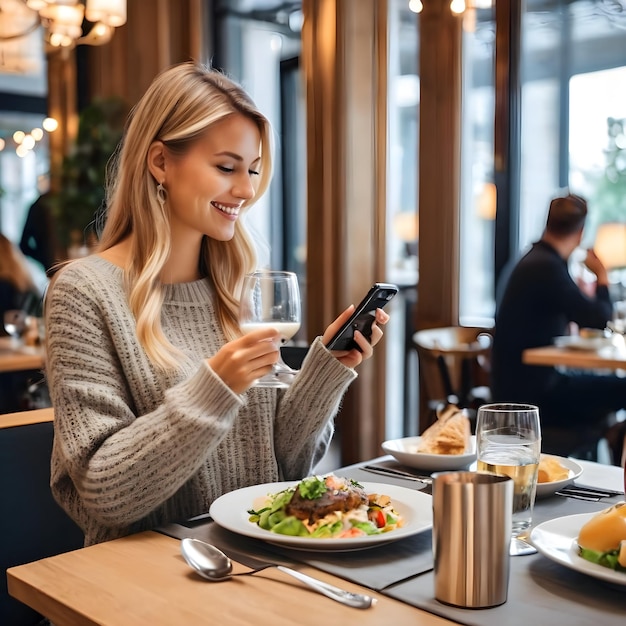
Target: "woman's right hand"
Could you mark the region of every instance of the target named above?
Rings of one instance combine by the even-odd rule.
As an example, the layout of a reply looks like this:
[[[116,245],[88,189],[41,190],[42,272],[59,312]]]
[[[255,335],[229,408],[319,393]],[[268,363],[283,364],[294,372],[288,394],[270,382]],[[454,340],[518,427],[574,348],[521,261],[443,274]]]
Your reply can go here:
[[[240,394],[246,391],[257,379],[270,372],[273,365],[279,358],[280,333],[270,328],[251,332],[226,344],[212,357],[206,360],[211,368],[233,392]]]

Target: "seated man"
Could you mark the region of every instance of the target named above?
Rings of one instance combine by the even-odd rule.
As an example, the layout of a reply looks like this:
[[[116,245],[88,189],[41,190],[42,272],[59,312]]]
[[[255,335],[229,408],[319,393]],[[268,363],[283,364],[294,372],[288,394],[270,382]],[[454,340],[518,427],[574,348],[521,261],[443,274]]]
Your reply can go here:
[[[492,392],[495,401],[505,401],[531,403],[539,406],[543,425],[591,428],[607,414],[626,407],[626,378],[577,372],[564,373],[550,367],[523,365],[522,353],[525,349],[552,344],[555,337],[568,334],[571,321],[582,327],[603,329],[612,315],[612,304],[609,296],[607,270],[592,249],[588,251],[585,264],[598,278],[594,295],[587,295],[577,285],[568,272],[568,258],[580,244],[587,211],[587,202],[574,194],[552,200],[543,236],[521,259],[513,269],[506,283],[497,309],[492,357]]]

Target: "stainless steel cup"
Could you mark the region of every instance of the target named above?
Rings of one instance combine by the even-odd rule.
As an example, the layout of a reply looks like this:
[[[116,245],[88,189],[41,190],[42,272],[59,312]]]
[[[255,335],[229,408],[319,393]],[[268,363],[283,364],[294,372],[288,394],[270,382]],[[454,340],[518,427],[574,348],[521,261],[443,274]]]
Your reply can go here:
[[[484,608],[503,604],[507,600],[510,560],[509,552],[513,498],[513,480],[508,476],[466,471],[433,474],[433,537],[435,596],[438,601],[451,605],[469,608]]]

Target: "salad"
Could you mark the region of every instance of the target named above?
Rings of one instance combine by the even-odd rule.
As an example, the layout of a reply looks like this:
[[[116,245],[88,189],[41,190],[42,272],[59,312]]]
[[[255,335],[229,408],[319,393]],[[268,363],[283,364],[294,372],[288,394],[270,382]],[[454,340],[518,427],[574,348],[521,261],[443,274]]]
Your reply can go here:
[[[382,494],[367,494],[359,483],[350,479],[337,477],[331,474],[326,476],[313,476],[306,478],[297,484],[274,494],[269,494],[255,501],[252,509],[248,510],[249,521],[268,531],[279,534],[312,538],[341,538],[360,537],[388,532],[403,526],[404,521],[398,512],[394,510],[390,497]]]

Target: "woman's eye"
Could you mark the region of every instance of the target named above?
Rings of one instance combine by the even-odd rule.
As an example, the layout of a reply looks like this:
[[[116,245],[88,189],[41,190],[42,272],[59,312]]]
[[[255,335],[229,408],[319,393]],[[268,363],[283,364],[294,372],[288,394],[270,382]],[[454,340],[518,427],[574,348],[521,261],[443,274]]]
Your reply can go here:
[[[249,170],[248,173],[251,175],[255,176],[259,176],[261,172],[253,170]]]
[[[225,173],[233,173],[234,169],[229,167],[223,166],[219,166],[218,164],[217,169]]]

